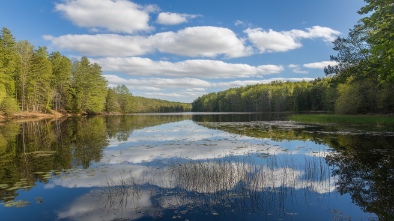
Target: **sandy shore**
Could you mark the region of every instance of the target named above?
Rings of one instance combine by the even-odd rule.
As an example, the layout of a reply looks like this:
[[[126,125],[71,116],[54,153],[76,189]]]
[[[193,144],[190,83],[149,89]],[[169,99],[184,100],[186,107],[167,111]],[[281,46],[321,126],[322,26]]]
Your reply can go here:
[[[64,117],[69,115],[58,112],[54,111],[53,111],[50,113],[30,112],[19,112],[11,117],[5,117],[5,116],[0,114],[0,122],[9,121],[21,121],[36,120],[52,118],[59,118]]]

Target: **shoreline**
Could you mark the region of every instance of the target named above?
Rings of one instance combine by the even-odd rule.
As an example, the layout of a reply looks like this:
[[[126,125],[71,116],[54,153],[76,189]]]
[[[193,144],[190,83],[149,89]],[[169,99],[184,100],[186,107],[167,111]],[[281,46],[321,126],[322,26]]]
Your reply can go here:
[[[84,114],[80,114],[64,113],[55,111],[51,111],[51,113],[31,112],[19,112],[15,114],[10,117],[5,116],[1,111],[0,114],[0,123],[9,122],[16,122],[35,121],[45,119],[57,119],[67,117],[76,116],[80,116]],[[99,113],[95,115],[122,115],[122,113],[114,112],[110,112],[112,113]]]
[[[50,119],[57,119],[59,118],[71,116],[70,114],[66,114],[54,111],[52,111],[52,113],[29,112],[19,112],[15,114],[10,117],[7,117],[1,114],[0,115],[0,122],[7,122],[11,121],[13,122],[24,121],[28,121],[32,120],[37,121],[35,120]]]

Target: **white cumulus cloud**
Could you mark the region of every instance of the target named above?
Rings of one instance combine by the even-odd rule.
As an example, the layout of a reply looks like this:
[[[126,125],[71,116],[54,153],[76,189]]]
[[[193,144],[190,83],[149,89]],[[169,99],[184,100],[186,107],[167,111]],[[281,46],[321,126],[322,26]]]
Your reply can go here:
[[[153,46],[146,37],[140,36],[126,36],[114,34],[78,35],[74,35],[70,34],[57,37],[55,37],[48,35],[43,36],[44,39],[50,41],[53,46],[60,49],[77,52],[83,55],[88,56],[133,56],[142,55],[153,52],[154,48]]]
[[[152,29],[149,25],[149,12],[158,10],[157,6],[152,5],[142,6],[126,0],[63,0],[63,2],[55,4],[55,10],[61,12],[64,17],[80,27],[90,28],[94,30],[101,29],[116,33],[134,33],[137,31],[148,31]]]
[[[117,85],[122,84],[123,84],[135,87],[146,85],[147,85],[154,88],[185,88],[187,89],[191,87],[209,87],[213,85],[207,81],[195,78],[152,78],[132,79],[134,78],[128,79],[122,78],[116,75],[102,75],[110,82],[108,83],[113,83]]]
[[[260,28],[249,28],[244,31],[248,36],[249,41],[253,43],[257,47],[261,53],[274,52],[283,52],[291,50],[302,47],[300,40],[305,39],[311,39],[320,38],[327,42],[332,42],[341,33],[328,27],[314,26],[305,30],[307,31],[294,29],[289,31],[282,31],[280,32],[270,29],[267,31]]]
[[[197,17],[197,15],[184,14],[165,12],[160,12],[157,18],[157,23],[165,25],[175,25],[188,22],[188,20]]]
[[[228,57],[240,57],[252,54],[249,47],[245,47],[243,40],[238,38],[232,30],[226,28],[211,26],[198,26],[196,27],[189,27],[176,32],[167,32],[159,33],[152,37],[154,44],[159,51],[167,53],[188,56],[193,56],[214,57],[222,54]]]
[[[297,42],[293,37],[288,34],[280,32],[277,32],[271,29],[265,32],[262,28],[257,28],[253,29],[249,28],[244,31],[248,36],[250,42],[251,41],[262,53],[267,52],[283,52],[301,47],[301,43]]]
[[[315,26],[314,26],[310,28],[306,28],[307,31],[292,29],[294,30],[289,31],[290,35],[294,36],[296,38],[304,38],[308,39],[317,38],[322,38],[324,42],[325,41],[328,42],[332,42],[341,34],[340,32],[327,27]]]
[[[337,62],[333,61],[323,61],[321,62],[317,62],[305,64],[303,66],[307,68],[319,69],[323,69],[327,66],[329,65],[334,66],[338,64]]]
[[[188,56],[215,57],[221,55],[232,58],[245,56],[251,54],[251,49],[245,46],[243,40],[238,38],[234,32],[229,29],[225,28],[210,26],[201,26],[197,27],[189,27],[176,32],[163,32],[148,36],[128,36],[113,34],[79,35],[65,35],[56,37],[44,34],[43,38],[51,42],[55,48],[74,51],[89,56],[132,56],[143,55],[159,51],[163,53],[168,53],[178,55]]]
[[[253,66],[246,64],[238,64],[228,63],[217,60],[187,60],[179,62],[159,61],[154,61],[148,58],[134,57],[123,58],[119,57],[109,57],[105,58],[91,59],[92,62],[97,63],[106,71],[122,72],[134,76],[156,76],[179,77],[192,77],[197,76],[201,78],[233,78],[242,77],[240,78],[259,76],[279,73],[285,69],[281,66],[275,65],[267,65]]]

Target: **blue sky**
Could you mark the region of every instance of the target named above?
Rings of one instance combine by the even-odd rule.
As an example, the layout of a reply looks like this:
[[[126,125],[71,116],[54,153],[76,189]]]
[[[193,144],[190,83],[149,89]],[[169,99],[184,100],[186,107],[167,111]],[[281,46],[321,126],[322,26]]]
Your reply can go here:
[[[269,82],[273,80],[288,80],[292,81],[309,80],[324,76],[323,67],[330,63],[329,56],[335,53],[331,42],[338,36],[345,36],[361,17],[356,13],[365,3],[360,0],[209,0],[39,0],[0,0],[0,26],[10,29],[16,40],[27,40],[35,46],[46,46],[49,52],[58,51],[72,59],[78,59],[82,56],[87,56],[91,61],[99,64],[110,88],[120,84],[125,84],[134,95],[173,101],[190,102],[202,95],[227,89],[252,84]]]

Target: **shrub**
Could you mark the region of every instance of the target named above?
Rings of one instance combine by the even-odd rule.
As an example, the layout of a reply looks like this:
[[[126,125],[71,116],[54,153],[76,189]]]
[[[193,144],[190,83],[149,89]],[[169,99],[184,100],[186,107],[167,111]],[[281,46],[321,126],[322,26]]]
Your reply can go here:
[[[5,97],[7,98],[4,98],[0,105],[0,110],[3,111],[6,116],[10,116],[18,112],[19,108],[17,102],[14,98],[9,97]]]

